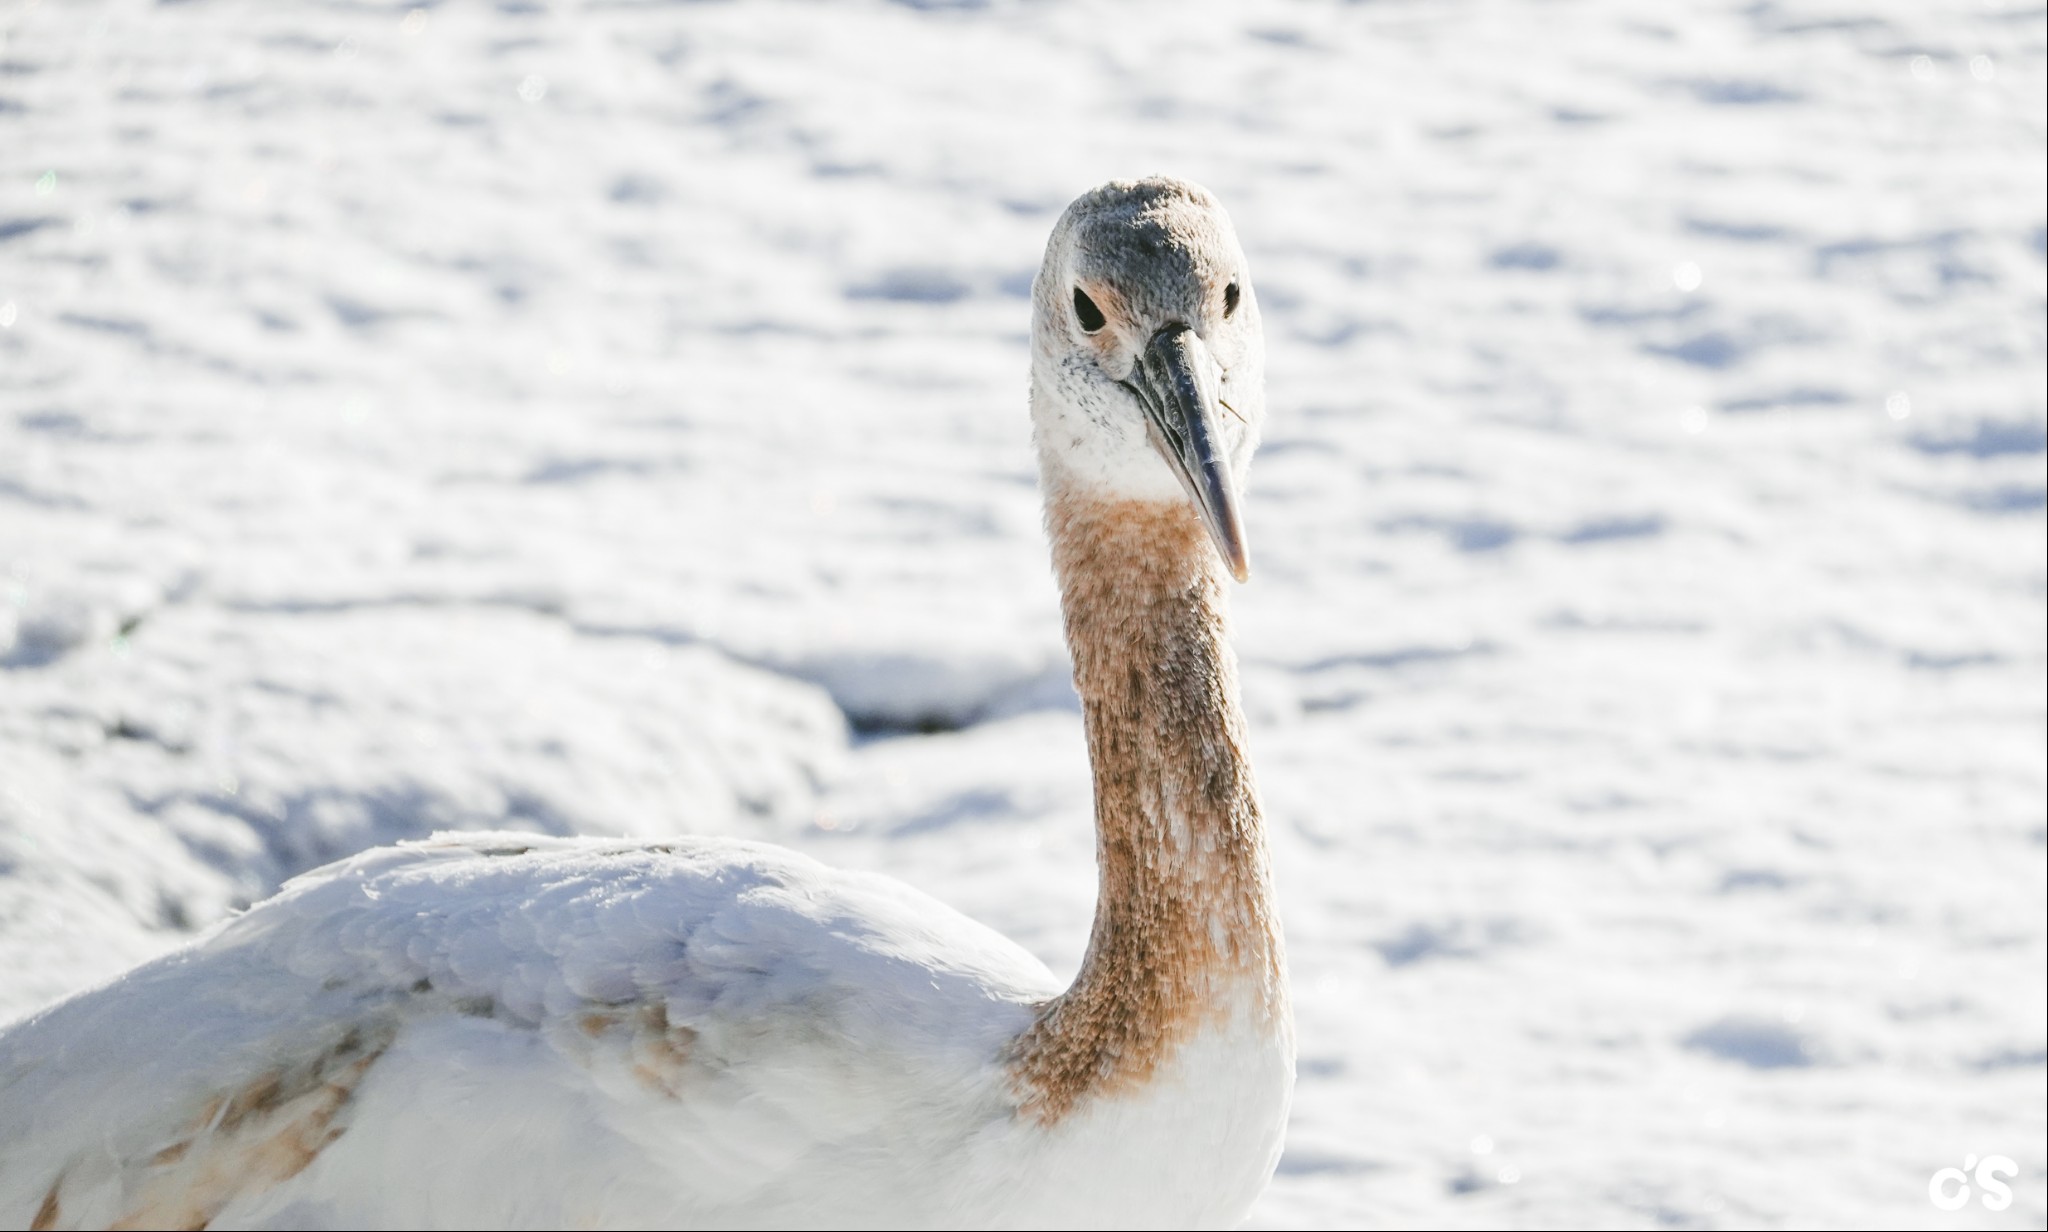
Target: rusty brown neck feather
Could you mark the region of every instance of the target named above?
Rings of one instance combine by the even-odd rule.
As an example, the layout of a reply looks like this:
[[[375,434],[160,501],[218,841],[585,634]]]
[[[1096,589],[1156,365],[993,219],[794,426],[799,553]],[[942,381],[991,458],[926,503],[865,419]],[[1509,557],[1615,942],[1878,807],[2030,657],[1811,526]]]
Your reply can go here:
[[[1191,507],[1180,504],[1099,501],[1059,495],[1048,503],[1048,523],[1094,775],[1100,890],[1090,945],[1073,987],[1044,1007],[1035,1025],[1020,1039],[1014,1063],[1026,1109],[1050,1123],[1089,1098],[1141,1087],[1198,1028],[1241,1013],[1266,1022],[1285,1011],[1281,942],[1271,902],[1267,853],[1224,614],[1221,565]]]

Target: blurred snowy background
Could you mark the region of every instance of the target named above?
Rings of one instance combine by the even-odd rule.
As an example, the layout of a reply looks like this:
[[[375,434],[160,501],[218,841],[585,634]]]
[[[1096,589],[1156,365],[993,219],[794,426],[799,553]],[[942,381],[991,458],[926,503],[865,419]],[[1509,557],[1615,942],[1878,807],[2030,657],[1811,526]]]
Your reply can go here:
[[[0,0],[0,1017],[24,1012],[170,946],[313,864],[440,827],[758,835],[901,876],[1074,969],[1093,900],[1088,784],[1041,533],[1024,401],[1028,284],[1057,211],[1099,179],[1164,169],[1211,185],[1235,214],[1267,315],[1273,414],[1248,505],[1256,575],[1235,597],[1257,756],[1275,827],[1303,1050],[1296,1118],[1260,1226],[2042,1226],[2044,1217],[2044,14],[2032,0],[1266,4],[167,3]],[[1994,1153],[2020,1163],[2011,1210],[1940,1213],[1926,1197],[1932,1171]]]

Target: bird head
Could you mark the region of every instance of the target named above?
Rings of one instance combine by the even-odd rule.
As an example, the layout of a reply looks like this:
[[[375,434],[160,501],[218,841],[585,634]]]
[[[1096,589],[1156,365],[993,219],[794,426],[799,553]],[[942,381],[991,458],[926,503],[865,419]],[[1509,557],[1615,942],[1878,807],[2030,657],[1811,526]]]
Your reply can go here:
[[[1240,511],[1242,481],[1263,420],[1263,342],[1258,308],[1244,258],[1227,214],[1209,190],[1185,181],[1162,177],[1106,183],[1075,200],[1055,227],[1034,285],[1033,431],[1049,493],[1111,500],[1192,502],[1226,567],[1241,582],[1248,576],[1249,556]]]

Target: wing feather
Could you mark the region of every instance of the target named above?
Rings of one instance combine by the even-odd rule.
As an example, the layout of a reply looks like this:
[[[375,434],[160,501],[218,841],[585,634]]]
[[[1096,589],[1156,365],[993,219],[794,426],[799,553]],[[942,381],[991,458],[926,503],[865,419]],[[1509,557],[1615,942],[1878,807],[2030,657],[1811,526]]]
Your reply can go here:
[[[677,1222],[758,1199],[829,1154],[855,1160],[894,1125],[954,1105],[1002,1115],[997,1056],[1053,985],[1043,966],[999,936],[887,878],[837,872],[783,849],[726,839],[650,844],[511,835],[455,835],[366,853],[309,874],[185,948],[0,1032],[0,1222],[42,1227],[309,1224],[497,1208],[503,1222],[603,1222],[612,1217]],[[519,1159],[536,1160],[542,1176],[521,1177]]]

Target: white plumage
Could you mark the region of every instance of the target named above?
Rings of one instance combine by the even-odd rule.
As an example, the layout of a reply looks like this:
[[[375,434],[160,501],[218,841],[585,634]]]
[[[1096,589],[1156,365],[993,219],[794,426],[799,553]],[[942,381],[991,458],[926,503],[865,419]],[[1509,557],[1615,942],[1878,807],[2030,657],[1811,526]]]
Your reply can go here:
[[[1034,389],[1054,537],[1097,774],[1104,894],[1083,974],[1064,992],[1040,962],[990,929],[887,877],[834,870],[774,845],[704,838],[658,844],[470,833],[368,852],[307,875],[182,949],[0,1032],[0,1225],[43,1227],[376,1227],[1223,1226],[1240,1218],[1272,1172],[1291,1087],[1293,1047],[1279,944],[1207,534],[1235,571],[1244,565],[1235,489],[1259,416],[1257,322],[1227,221],[1204,191],[1168,180],[1108,185],[1076,203],[1054,236],[1040,280]],[[1230,389],[1234,429],[1213,416],[1215,390]],[[1084,389],[1068,360],[1098,365]]]
[[[246,1226],[343,1226],[352,1212],[333,1195],[376,1191],[386,1226],[788,1226],[831,1222],[840,1202],[855,1201],[926,1224],[940,1212],[865,1191],[878,1162],[959,1151],[1002,1119],[996,1052],[1031,1020],[1030,1001],[1058,991],[1044,968],[1004,938],[886,877],[837,872],[781,848],[724,839],[647,846],[511,835],[454,836],[366,854],[298,879],[257,910],[90,996],[64,1004],[0,1042],[8,1105],[4,1176],[58,1176],[63,1223]],[[353,1125],[285,1184],[243,1185],[276,1138],[324,1138],[327,1087],[349,1082]],[[5,1219],[26,1225],[44,1196],[9,1192]],[[546,1169],[506,1168],[504,1139]]]

